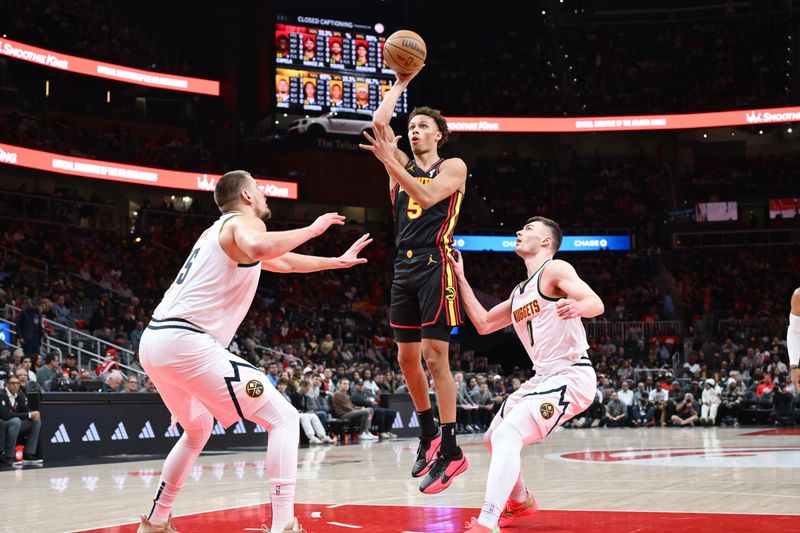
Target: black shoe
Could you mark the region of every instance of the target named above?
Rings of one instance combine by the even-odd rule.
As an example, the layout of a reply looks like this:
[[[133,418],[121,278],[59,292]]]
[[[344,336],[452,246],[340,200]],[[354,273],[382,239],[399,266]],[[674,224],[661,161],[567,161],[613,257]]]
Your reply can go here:
[[[428,439],[420,436],[420,443],[418,447],[416,460],[412,468],[412,477],[419,477],[426,474],[434,462],[440,450],[442,435],[440,430],[433,439]]]
[[[9,459],[5,456],[0,456],[0,467],[9,467],[14,465],[14,461],[10,459]]]
[[[25,463],[28,464],[43,464],[43,460],[39,458],[38,458],[34,455],[28,454],[24,454],[23,458]]]
[[[423,479],[420,485],[419,490],[424,493],[429,494],[434,494],[442,491],[449,487],[455,477],[464,472],[468,467],[468,460],[459,447],[458,452],[458,456],[449,456],[441,452]]]

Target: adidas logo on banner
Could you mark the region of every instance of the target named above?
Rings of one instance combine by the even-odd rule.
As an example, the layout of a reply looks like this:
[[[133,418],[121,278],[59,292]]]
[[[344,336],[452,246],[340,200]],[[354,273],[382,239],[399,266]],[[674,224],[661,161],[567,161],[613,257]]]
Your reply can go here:
[[[150,422],[148,420],[140,432],[138,436],[139,439],[151,439],[155,438],[155,436]]]
[[[212,435],[224,435],[226,434],[225,430],[217,420],[212,431]]]
[[[246,429],[243,421],[241,420],[240,420],[235,427],[233,431],[234,434],[246,434]]]
[[[392,425],[392,429],[403,429],[404,427],[402,420],[402,419],[399,412],[397,412],[396,415],[395,419]]]
[[[96,442],[101,440],[97,431],[95,424],[92,422],[84,435],[81,440],[84,442]]]
[[[60,424],[57,430],[49,442],[53,443],[69,443],[70,439],[65,428],[64,424]]]
[[[420,427],[418,417],[416,411],[413,413],[408,425],[409,428],[418,428]]]
[[[164,437],[173,438],[177,438],[181,435],[177,427],[170,426],[167,430],[164,435]]]
[[[265,428],[258,424],[256,424],[254,429],[254,433],[258,434],[259,433],[264,433],[266,432]]]
[[[125,427],[122,422],[120,422],[110,440],[128,440],[128,435]]]

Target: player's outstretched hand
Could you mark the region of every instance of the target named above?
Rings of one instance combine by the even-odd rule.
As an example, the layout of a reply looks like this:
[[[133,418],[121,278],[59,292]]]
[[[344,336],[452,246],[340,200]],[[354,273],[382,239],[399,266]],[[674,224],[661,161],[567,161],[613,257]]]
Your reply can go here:
[[[461,254],[459,250],[453,249],[450,254],[448,258],[449,261],[457,278],[464,279],[465,277],[463,266],[463,259]]]
[[[412,79],[425,67],[424,63],[419,69],[411,73],[405,74],[396,73],[396,81],[406,86],[407,86]]]
[[[557,313],[560,319],[565,320],[579,317],[577,307],[577,303],[575,300],[568,298],[562,298],[557,302],[556,307]]]
[[[397,144],[401,136],[391,136],[388,127],[382,124],[377,123],[373,123],[373,132],[376,136],[372,137],[367,131],[362,132],[364,136],[371,144],[359,144],[360,148],[371,152],[375,155],[377,159],[383,163],[394,160],[394,156],[397,150]]]
[[[344,216],[337,213],[327,213],[317,218],[310,226],[316,237],[322,234],[332,225],[343,225],[345,220]]]
[[[358,257],[358,254],[368,245],[373,241],[369,233],[366,233],[352,244],[350,248],[343,254],[337,258],[337,268],[349,268],[358,264],[362,264],[367,262],[367,259],[362,257]]]

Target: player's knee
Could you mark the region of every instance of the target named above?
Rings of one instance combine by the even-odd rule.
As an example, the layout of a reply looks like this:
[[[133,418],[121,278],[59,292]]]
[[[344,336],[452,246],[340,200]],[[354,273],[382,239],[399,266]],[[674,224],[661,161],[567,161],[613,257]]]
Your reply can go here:
[[[492,431],[487,431],[484,435],[482,442],[489,452],[491,454],[493,449],[491,439],[494,432]]]
[[[520,449],[523,447],[524,441],[522,434],[513,424],[507,423],[502,424],[493,431],[490,438],[490,442],[492,449]]]
[[[205,413],[183,427],[187,446],[194,449],[202,449],[208,440],[212,432],[214,422],[213,417],[210,413]]]
[[[426,354],[425,357],[426,364],[431,374],[440,379],[452,378],[449,367],[449,363],[446,354],[443,356],[437,353]]]
[[[292,408],[285,413],[287,419],[286,423],[291,424],[298,425],[300,418],[300,414],[296,409]]]
[[[415,374],[422,371],[422,367],[419,352],[402,351],[398,353],[398,361],[404,374],[406,375],[411,374]]]

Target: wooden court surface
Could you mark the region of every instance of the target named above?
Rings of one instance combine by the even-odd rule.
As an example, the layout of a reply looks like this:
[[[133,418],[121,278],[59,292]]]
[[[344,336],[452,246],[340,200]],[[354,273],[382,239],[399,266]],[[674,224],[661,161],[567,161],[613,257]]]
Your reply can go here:
[[[800,431],[741,428],[675,428],[562,430],[522,451],[527,486],[535,495],[541,510],[516,526],[502,531],[543,531],[679,532],[800,531]],[[479,435],[459,438],[471,466],[445,493],[423,496],[409,473],[417,440],[407,440],[302,448],[299,453],[297,514],[308,532],[434,532],[461,531],[465,520],[475,515],[482,502],[489,457]],[[163,460],[147,460],[8,470],[0,471],[0,496],[7,512],[0,524],[1,532],[135,532],[137,516],[149,510]],[[175,523],[181,533],[260,531],[261,522],[269,517],[264,451],[204,454],[193,469],[175,507]]]

